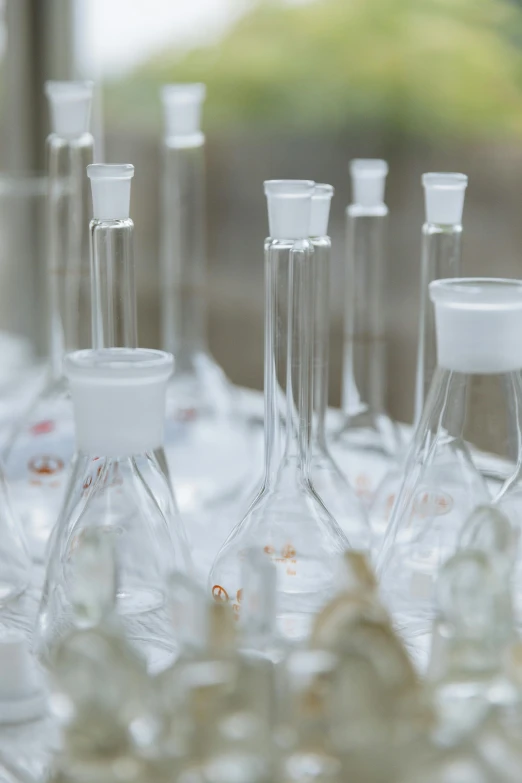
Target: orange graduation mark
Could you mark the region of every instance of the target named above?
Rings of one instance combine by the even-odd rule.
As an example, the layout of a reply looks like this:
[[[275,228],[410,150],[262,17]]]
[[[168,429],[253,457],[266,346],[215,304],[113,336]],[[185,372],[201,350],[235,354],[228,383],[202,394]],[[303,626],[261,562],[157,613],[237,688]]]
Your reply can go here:
[[[228,594],[224,587],[217,584],[212,587],[212,595],[214,599],[218,602],[228,602],[229,598]]]

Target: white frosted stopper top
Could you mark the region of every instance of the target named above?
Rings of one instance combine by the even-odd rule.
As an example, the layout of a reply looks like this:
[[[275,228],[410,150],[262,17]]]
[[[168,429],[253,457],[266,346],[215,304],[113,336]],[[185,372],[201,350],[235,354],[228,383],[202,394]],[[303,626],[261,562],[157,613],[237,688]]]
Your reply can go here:
[[[201,119],[202,105],[206,96],[206,86],[202,83],[190,83],[186,84],[174,84],[164,85],[161,89],[161,96],[164,108],[166,137],[191,137],[194,144],[198,139],[201,144],[204,138],[201,132]]]
[[[49,102],[51,126],[51,132],[67,139],[80,137],[89,130],[93,88],[92,82],[78,81],[46,81],[44,89]]]
[[[331,200],[334,194],[334,189],[331,185],[325,184],[315,184],[312,199],[310,225],[310,237],[322,237],[328,235],[328,226]]]
[[[431,282],[429,288],[430,296],[435,308],[438,365],[447,369],[463,373],[478,374],[493,374],[519,371],[522,367],[522,281],[506,279],[482,278],[455,278]]]
[[[315,185],[314,181],[302,180],[271,180],[264,182],[264,189],[267,199],[269,227],[269,234],[271,238],[289,240],[305,238],[309,237],[312,200]]]
[[[163,445],[166,396],[167,383],[173,368],[173,355],[160,351],[145,349],[111,348],[97,351],[91,350],[78,351],[67,355],[64,362],[65,372],[69,380],[74,409],[77,448],[87,454],[112,457],[133,455],[153,451]]]
[[[98,220],[120,220],[129,218],[130,210],[130,202],[131,180],[134,175],[134,166],[130,164],[89,164],[87,168],[87,174],[91,181],[91,186],[93,202],[93,219]]]
[[[13,629],[0,629],[0,723],[16,723],[34,720],[44,715],[46,705],[45,693],[34,661],[31,655],[27,639],[20,631]]]
[[[465,192],[469,180],[466,175],[459,173],[424,173],[421,180],[425,190],[425,210],[427,223],[443,225],[461,225]]]
[[[350,170],[352,181],[352,203],[362,207],[371,208],[382,206],[384,202],[385,183],[388,172],[388,165],[386,161],[381,159],[355,159],[350,162]]]

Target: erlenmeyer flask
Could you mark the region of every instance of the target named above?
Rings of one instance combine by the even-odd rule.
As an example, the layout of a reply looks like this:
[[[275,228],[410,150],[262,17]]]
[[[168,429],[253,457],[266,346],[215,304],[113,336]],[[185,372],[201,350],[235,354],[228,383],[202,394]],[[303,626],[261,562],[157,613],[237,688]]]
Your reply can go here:
[[[332,440],[332,454],[363,502],[369,503],[377,486],[385,474],[398,451],[400,443],[398,428],[388,415],[385,407],[386,385],[386,331],[384,315],[386,298],[385,237],[388,209],[384,202],[384,189],[388,166],[385,161],[355,159],[350,164],[353,192],[353,202],[346,210],[346,289],[342,397],[343,423]]]
[[[69,466],[74,452],[74,434],[72,405],[62,367],[64,353],[78,348],[78,337],[81,279],[88,271],[88,227],[90,204],[85,191],[87,183],[85,168],[93,160],[93,137],[88,133],[92,88],[90,83],[68,82],[47,82],[46,92],[49,99],[53,131],[47,140],[48,168],[47,273],[50,314],[50,362],[49,375],[44,387],[15,428],[7,444],[4,454],[5,473],[15,510],[22,520],[32,559],[42,563],[48,537],[57,518],[67,482]]]
[[[307,636],[314,613],[328,600],[334,589],[334,559],[350,546],[347,539],[316,493],[309,474],[313,395],[313,293],[314,249],[308,238],[313,181],[280,181],[265,182],[269,211],[270,237],[265,244],[265,473],[261,489],[244,518],[234,529],[218,554],[211,571],[210,586],[215,600],[231,601],[240,607],[242,584],[242,560],[250,547],[260,548],[275,563],[277,574],[276,614],[280,633],[288,640],[298,640]]]
[[[422,417],[414,435],[406,465],[405,478],[395,504],[385,536],[379,564],[382,591],[393,612],[398,626],[423,662],[433,614],[434,583],[440,567],[456,550],[463,525],[473,509],[489,500],[489,491],[474,459],[477,450],[499,455],[514,475],[520,439],[519,409],[522,404],[522,344],[519,337],[522,326],[522,281],[481,278],[437,280],[430,284],[430,296],[435,305],[437,365]]]
[[[74,407],[77,450],[63,508],[51,541],[38,623],[41,653],[45,658],[71,625],[73,610],[69,585],[74,584],[75,552],[86,529],[101,528],[113,539],[119,577],[117,605],[128,638],[143,649],[151,668],[162,668],[172,655],[173,645],[172,630],[165,606],[166,579],[171,571],[188,569],[190,562],[181,521],[176,513],[171,490],[155,454],[162,447],[166,386],[172,367],[172,356],[163,352],[140,349],[111,348],[99,351],[81,351],[68,355],[65,361]]]
[[[434,280],[458,277],[461,270],[462,216],[467,177],[460,173],[427,173],[422,176],[425,199],[425,221],[422,230],[421,274],[417,361],[415,391],[414,427],[419,423],[436,365],[436,354],[434,312],[429,297],[429,283]],[[401,453],[393,463],[375,491],[369,513],[375,548],[380,546],[396,498],[401,486],[409,444],[404,442]]]
[[[205,282],[206,277],[204,152],[205,138],[200,129],[200,113],[205,94],[204,84],[174,84],[165,86],[162,91],[166,125],[163,147],[163,210],[161,228],[161,244],[163,336],[162,347],[175,355],[175,368],[167,392],[166,453],[180,509],[184,513],[198,512],[220,500],[233,497],[243,489],[252,471],[252,433],[247,430],[236,391],[208,350],[206,329]]]
[[[364,507],[331,455],[326,429],[326,415],[328,404],[328,379],[330,308],[330,267],[331,241],[328,235],[328,218],[333,189],[330,185],[316,183],[312,199],[310,238],[314,248],[313,275],[314,335],[313,376],[313,422],[310,467],[310,474],[313,485],[327,508],[348,538],[352,546],[358,549],[370,549],[370,530]]]

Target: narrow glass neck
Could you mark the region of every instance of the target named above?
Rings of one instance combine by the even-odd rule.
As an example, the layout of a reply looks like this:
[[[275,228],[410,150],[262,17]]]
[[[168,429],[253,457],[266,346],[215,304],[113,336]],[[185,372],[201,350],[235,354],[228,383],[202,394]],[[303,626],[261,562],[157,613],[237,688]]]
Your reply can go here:
[[[329,289],[330,281],[330,266],[331,244],[330,238],[325,236],[311,239],[314,250],[313,273],[314,336],[313,341],[313,441],[320,448],[326,448],[326,415],[328,403],[329,338],[330,315],[329,308],[330,293]]]
[[[346,275],[342,405],[345,415],[350,418],[363,410],[368,417],[377,415],[385,411],[386,383],[386,368],[385,291],[386,277],[384,244],[388,210],[385,205],[369,212],[353,205],[346,210]]]
[[[282,466],[292,463],[307,475],[308,469],[312,426],[313,356],[313,274],[314,250],[309,240],[286,241],[267,239],[265,246],[265,294],[266,298],[265,323],[265,485],[272,483]]]
[[[134,225],[131,219],[124,220],[92,220],[90,224],[91,258],[92,316],[92,347],[96,350],[105,348],[120,347],[137,348],[137,316],[133,251]]]
[[[178,146],[174,140],[166,139],[164,144],[161,254],[162,266],[162,346],[176,356],[176,372],[192,366],[192,358],[195,354],[207,351],[205,289],[206,275],[205,164],[203,143],[193,146]]]
[[[48,179],[47,221],[47,272],[48,278],[50,359],[52,376],[56,379],[63,377],[63,358],[65,354],[78,348],[81,279],[88,274],[88,230],[91,201],[89,197],[86,167],[93,159],[93,140],[89,133],[78,139],[66,140],[52,134],[47,141]]]
[[[420,420],[426,398],[435,370],[437,362],[434,308],[429,298],[429,283],[434,280],[460,276],[462,225],[446,226],[425,223],[422,230],[421,279],[416,378],[414,425]]]

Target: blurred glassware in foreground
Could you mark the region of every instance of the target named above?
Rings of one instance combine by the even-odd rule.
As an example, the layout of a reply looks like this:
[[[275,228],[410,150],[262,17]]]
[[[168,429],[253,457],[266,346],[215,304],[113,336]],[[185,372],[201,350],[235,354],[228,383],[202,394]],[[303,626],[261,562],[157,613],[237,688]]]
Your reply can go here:
[[[162,302],[162,347],[175,355],[175,368],[167,394],[166,454],[181,512],[197,512],[223,499],[231,498],[245,487],[252,474],[252,438],[241,412],[237,393],[209,352],[207,343],[205,294],[206,276],[206,245],[204,136],[200,128],[200,116],[206,88],[203,84],[175,84],[164,86],[162,90],[166,126],[163,147],[163,180],[161,234]]]
[[[366,504],[370,503],[376,488],[399,451],[400,439],[398,427],[390,418],[385,409],[386,385],[386,355],[385,297],[387,272],[386,265],[386,232],[388,209],[384,201],[385,180],[388,170],[387,162],[375,159],[354,159],[349,166],[352,178],[353,202],[346,209],[346,236],[345,309],[342,402],[343,423],[332,440],[332,453],[357,493]]]
[[[461,270],[462,214],[468,177],[459,173],[427,173],[422,176],[425,199],[425,222],[422,229],[421,277],[415,395],[414,428],[418,425],[436,366],[436,343],[434,310],[429,298],[429,283],[435,280],[459,277]],[[376,547],[380,545],[403,479],[409,443],[404,443],[400,457],[392,465],[375,491],[369,514]]]
[[[90,204],[86,191],[86,165],[93,161],[93,138],[88,131],[93,85],[83,82],[46,82],[46,91],[49,101],[53,131],[47,140],[48,168],[47,260],[50,331],[50,360],[49,377],[44,387],[13,431],[4,453],[5,472],[15,509],[24,525],[32,559],[42,563],[50,533],[56,521],[66,486],[69,466],[74,450],[73,411],[67,384],[63,372],[63,358],[65,353],[78,347],[81,276],[88,274],[88,228]]]
[[[22,633],[13,629],[2,627],[0,631],[0,778],[4,781],[27,783],[39,783],[48,780],[52,765],[52,756],[58,745],[58,733],[54,724],[48,713],[47,695],[44,684],[43,677],[30,653],[28,640]]]
[[[98,351],[88,350],[69,354],[65,361],[74,407],[77,450],[63,508],[51,540],[38,625],[40,651],[45,660],[51,657],[56,644],[70,629],[73,622],[73,589],[82,539],[91,528],[102,529],[113,542],[118,572],[117,609],[127,636],[146,655],[150,669],[164,668],[174,655],[174,642],[166,609],[165,594],[169,572],[176,570],[186,571],[190,564],[183,525],[176,511],[171,489],[156,455],[163,445],[166,387],[172,368],[172,355],[163,352],[141,349],[112,348]]]
[[[520,424],[518,412],[522,405],[522,345],[519,336],[522,331],[522,281],[481,278],[437,280],[430,284],[430,296],[435,306],[437,349],[437,366],[421,419],[415,433],[406,462],[405,478],[393,509],[380,556],[380,576],[383,593],[394,614],[398,626],[422,661],[426,653],[433,613],[434,584],[441,565],[454,553],[465,521],[476,506],[488,501],[490,495],[485,481],[474,461],[470,444],[502,457],[503,466],[511,465],[511,476],[497,500],[506,502],[516,478],[516,467],[520,462]],[[519,527],[519,518],[512,521]]]
[[[326,415],[328,404],[328,379],[330,312],[330,269],[331,241],[328,235],[328,220],[333,188],[326,184],[316,184],[312,197],[310,237],[314,249],[313,260],[313,299],[314,321],[313,352],[313,416],[310,467],[310,475],[312,484],[327,508],[341,528],[354,548],[362,550],[370,550],[370,530],[364,507],[331,455],[326,429]]]
[[[313,418],[314,350],[314,247],[308,238],[314,182],[302,180],[277,180],[264,183],[268,204],[270,236],[265,242],[265,471],[262,487],[244,518],[234,529],[218,554],[210,573],[210,588],[215,599],[240,605],[243,575],[242,564],[246,551],[253,547],[261,550],[275,563],[277,574],[276,610],[279,632],[287,640],[300,641],[308,635],[313,616],[331,596],[335,588],[335,561],[349,546],[348,540],[317,494],[310,476],[311,443]]]

